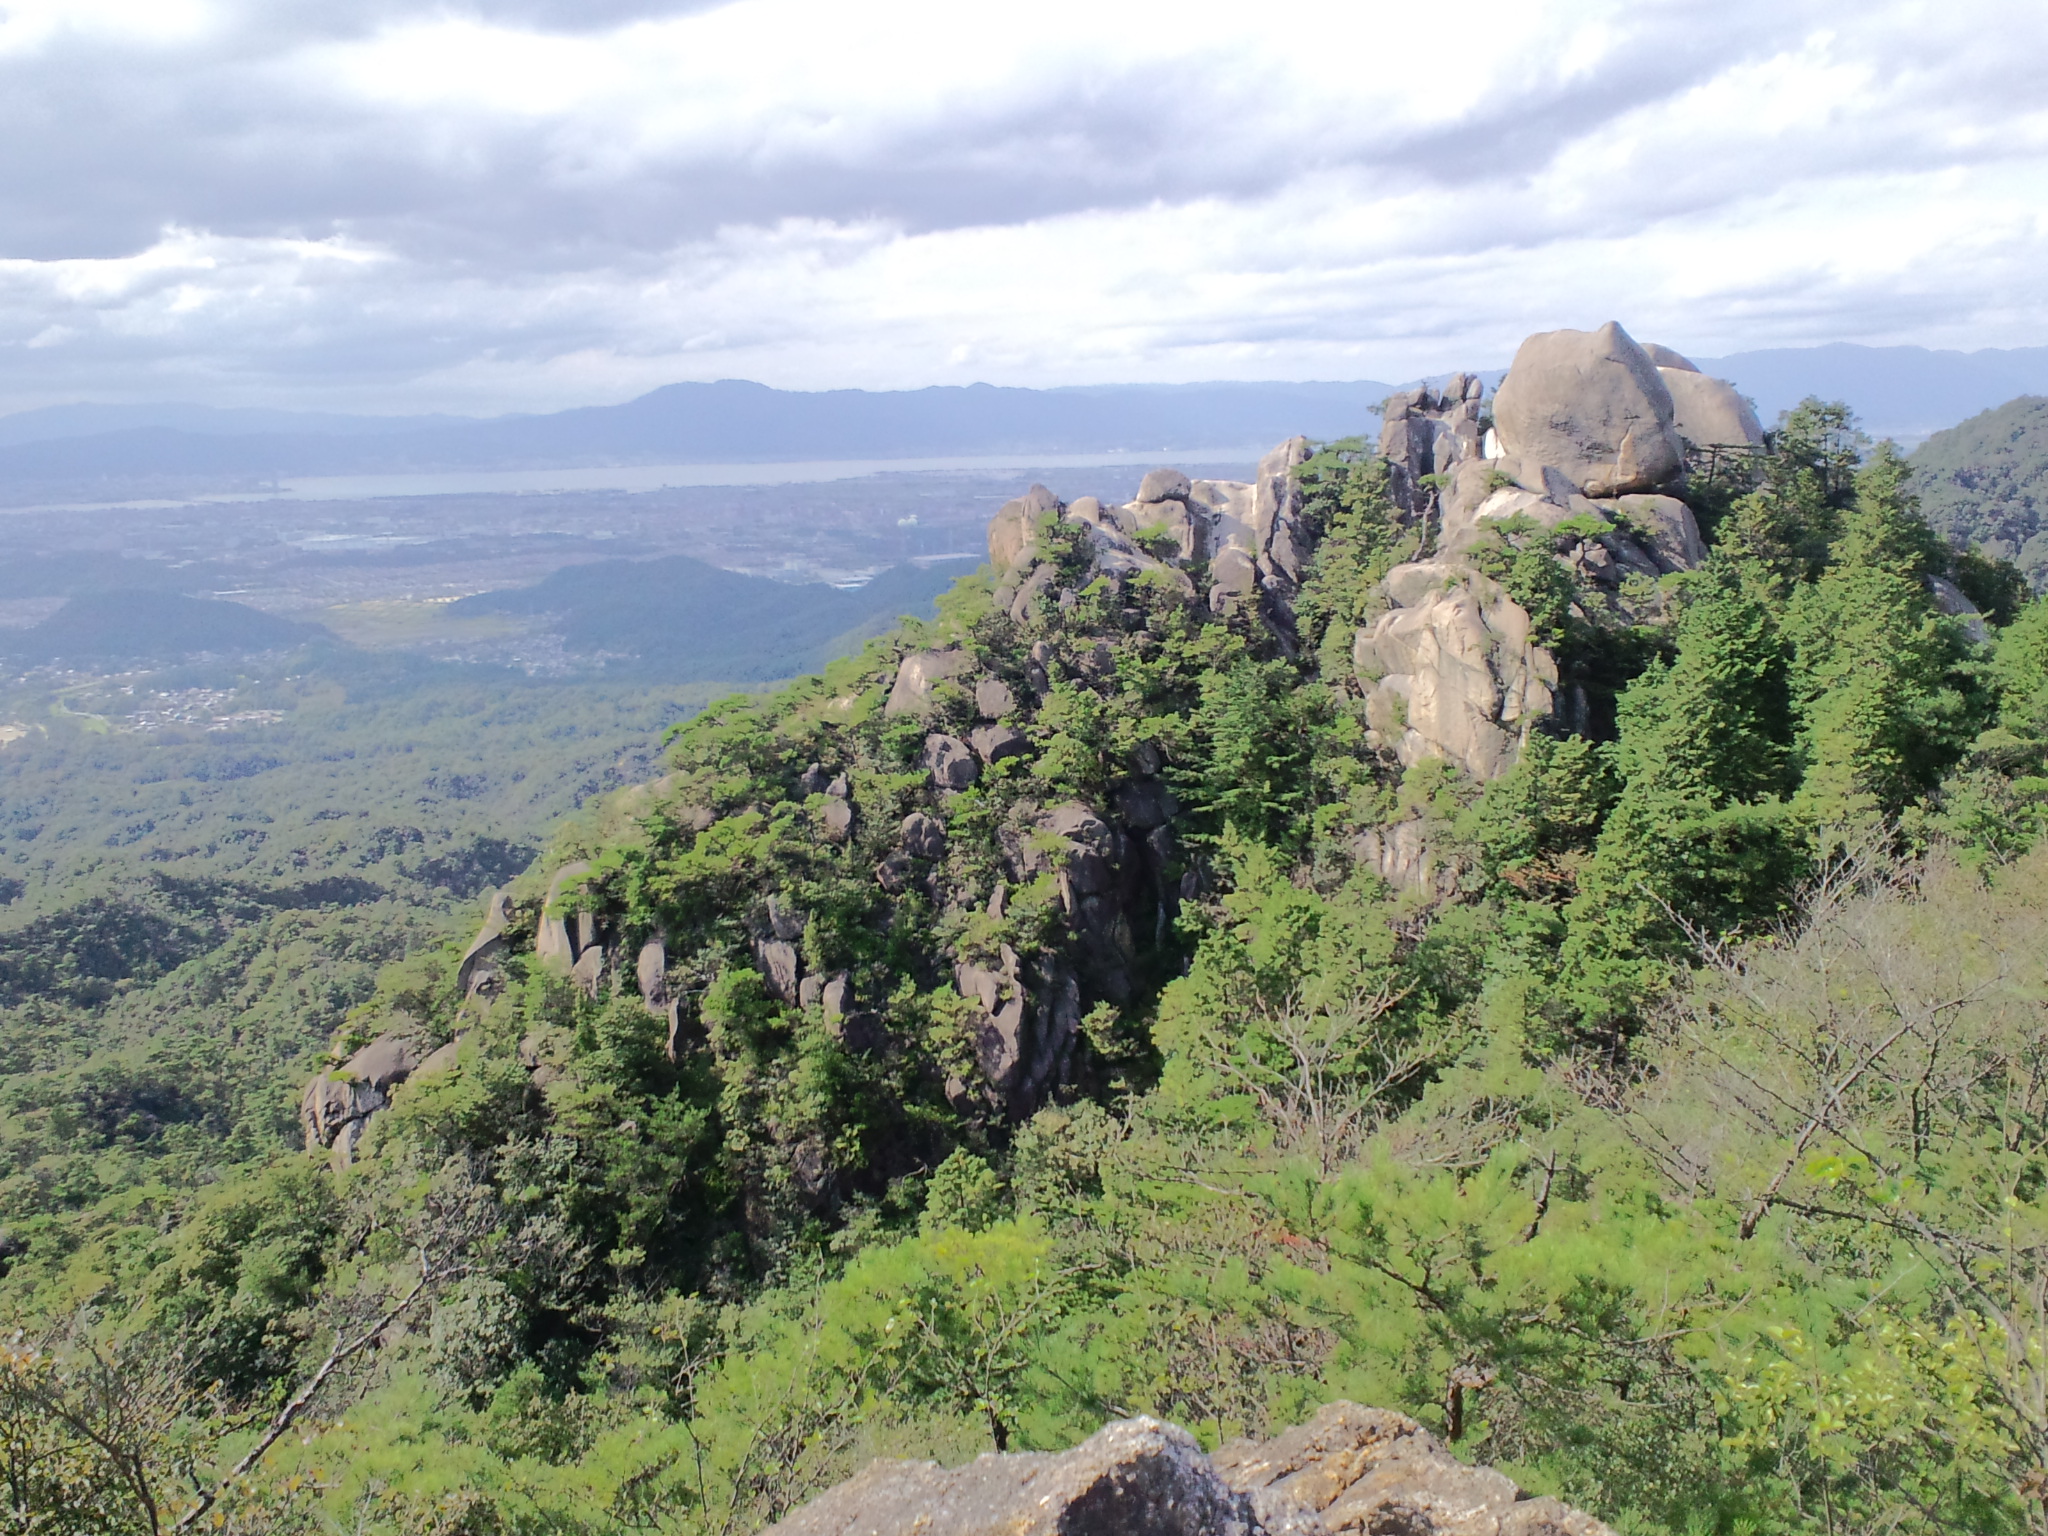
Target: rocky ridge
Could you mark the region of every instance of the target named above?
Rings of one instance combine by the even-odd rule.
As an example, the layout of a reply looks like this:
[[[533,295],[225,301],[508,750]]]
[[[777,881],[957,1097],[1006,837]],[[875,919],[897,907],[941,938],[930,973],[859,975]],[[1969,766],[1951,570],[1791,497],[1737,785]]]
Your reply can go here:
[[[889,903],[918,902],[952,930],[1008,932],[1015,893],[1049,881],[1061,932],[1050,942],[955,939],[934,947],[926,985],[949,986],[966,1009],[970,1059],[946,1067],[939,1085],[955,1112],[1016,1120],[1080,1080],[1082,1021],[1096,1004],[1125,1005],[1203,874],[1176,832],[1180,806],[1158,747],[1142,743],[1096,800],[1038,798],[1018,774],[1050,738],[1039,714],[1059,686],[1110,695],[1123,657],[1146,652],[1168,609],[1248,629],[1272,653],[1298,652],[1296,607],[1323,531],[1306,510],[1301,473],[1312,445],[1295,437],[1264,456],[1254,482],[1196,480],[1167,467],[1147,473],[1130,502],[1062,501],[1042,485],[1001,507],[988,528],[990,607],[1011,628],[998,650],[961,641],[903,651],[873,691],[830,701],[823,750],[783,791],[828,870],[864,864],[880,922]],[[1472,375],[1390,397],[1380,438],[1392,498],[1420,556],[1387,571],[1349,645],[1350,676],[1326,679],[1363,700],[1367,744],[1393,773],[1436,758],[1479,784],[1505,773],[1546,720],[1582,723],[1586,708],[1522,607],[1476,560],[1494,526],[1547,531],[1581,601],[1629,618],[1655,601],[1656,583],[1705,557],[1683,490],[1698,431],[1716,451],[1749,452],[1762,438],[1746,402],[1666,348],[1640,346],[1614,324],[1529,337],[1492,402]],[[528,923],[532,964],[566,977],[585,998],[627,994],[666,1023],[671,1057],[693,1048],[690,991],[663,930],[627,922],[612,878],[580,859],[555,867],[519,907],[497,895],[456,979],[471,1017],[487,1011]],[[752,891],[729,914],[735,948],[774,1003],[812,1019],[848,1052],[892,1062],[908,1047],[890,1020],[889,980],[837,956],[812,911],[785,888]],[[308,1088],[301,1108],[308,1146],[347,1161],[371,1120],[407,1079],[450,1062],[403,1019]],[[1450,896],[1459,882],[1414,820],[1362,831],[1353,851],[1394,887]],[[896,738],[909,731],[922,784],[910,803],[887,794],[833,733],[875,713]],[[659,811],[685,840],[709,832],[730,809],[679,800],[671,779],[639,791],[634,816]],[[963,843],[952,829],[955,802],[992,782],[1002,790],[1001,824]],[[548,1040],[532,1035],[518,1052],[539,1085],[550,1071]],[[822,1175],[803,1197],[828,1209],[836,1196]]]
[[[769,1529],[769,1536],[1242,1536],[1610,1536],[1609,1526],[1552,1498],[1530,1498],[1498,1471],[1464,1465],[1418,1423],[1400,1414],[1339,1401],[1269,1442],[1236,1441],[1208,1457],[1183,1429],[1145,1417],[1111,1423],[1080,1446],[1063,1453],[990,1454],[952,1471],[928,1462],[879,1461]]]

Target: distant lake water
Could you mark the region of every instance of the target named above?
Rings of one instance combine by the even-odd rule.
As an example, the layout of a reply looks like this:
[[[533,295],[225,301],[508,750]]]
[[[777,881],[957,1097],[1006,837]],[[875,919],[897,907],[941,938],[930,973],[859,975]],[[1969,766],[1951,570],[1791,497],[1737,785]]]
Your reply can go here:
[[[587,468],[348,475],[281,479],[280,496],[297,500],[344,500],[480,493],[515,494],[603,490],[646,492],[675,487],[771,485],[837,481],[886,473],[1006,471],[1041,468],[1151,467],[1175,462],[1198,464],[1255,463],[1266,450],[1257,446],[1152,451],[1148,453],[1040,454],[746,463],[646,465]]]
[[[1128,452],[1020,454],[913,458],[611,466],[564,469],[479,470],[281,478],[274,489],[140,500],[0,507],[0,513],[171,508],[206,503],[351,501],[461,494],[519,495],[612,490],[640,494],[667,488],[772,485],[841,481],[889,473],[1013,473],[1037,469],[1243,466],[1247,471],[1268,449],[1257,445]]]

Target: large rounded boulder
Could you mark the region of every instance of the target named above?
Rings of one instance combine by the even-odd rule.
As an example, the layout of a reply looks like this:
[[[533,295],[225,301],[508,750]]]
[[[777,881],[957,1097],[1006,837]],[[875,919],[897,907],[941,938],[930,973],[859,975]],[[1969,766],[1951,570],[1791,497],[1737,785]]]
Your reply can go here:
[[[1763,430],[1749,402],[1730,384],[1694,370],[1660,367],[1659,372],[1674,403],[1674,428],[1684,440],[1696,446],[1753,446],[1763,443]]]
[[[1494,400],[1496,431],[1511,474],[1531,491],[1544,489],[1543,467],[1553,467],[1586,496],[1605,497],[1656,491],[1677,481],[1683,470],[1683,447],[1675,430],[1673,398],[1656,363],[1616,322],[1609,322],[1593,332],[1562,330],[1533,335],[1523,342]]]

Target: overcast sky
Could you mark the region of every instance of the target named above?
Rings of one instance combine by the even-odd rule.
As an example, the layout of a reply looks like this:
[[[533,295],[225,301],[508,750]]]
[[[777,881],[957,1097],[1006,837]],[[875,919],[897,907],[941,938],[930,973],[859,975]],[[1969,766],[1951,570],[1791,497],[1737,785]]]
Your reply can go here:
[[[1358,0],[1027,0],[497,0],[442,6],[380,0],[0,0],[0,411],[77,398],[480,412],[617,401],[669,380],[746,377],[788,387],[1374,377],[1503,364],[1526,331],[1619,318],[1637,335],[1703,353],[1840,340],[1968,348],[2048,344],[2048,11],[2041,0]]]

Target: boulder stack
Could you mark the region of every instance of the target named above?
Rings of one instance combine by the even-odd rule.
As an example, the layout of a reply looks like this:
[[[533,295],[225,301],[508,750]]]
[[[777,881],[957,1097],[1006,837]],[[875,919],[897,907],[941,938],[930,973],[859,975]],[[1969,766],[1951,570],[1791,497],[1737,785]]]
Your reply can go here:
[[[1194,481],[1178,469],[1160,468],[1146,474],[1133,501],[1115,507],[1088,496],[1067,505],[1040,485],[1005,505],[991,522],[988,535],[989,558],[997,576],[996,605],[1020,623],[1061,597],[1058,569],[1040,556],[1039,529],[1048,517],[1086,528],[1093,575],[1159,581],[1221,614],[1244,613],[1262,616],[1287,645],[1292,642],[1293,608],[1312,541],[1300,523],[1301,493],[1295,472],[1309,454],[1308,440],[1297,436],[1263,457],[1256,482]],[[919,653],[902,664],[917,673],[901,672],[887,708],[893,713],[917,707],[933,686],[925,680],[940,653]],[[1198,595],[1183,565],[1208,564],[1209,588]]]

